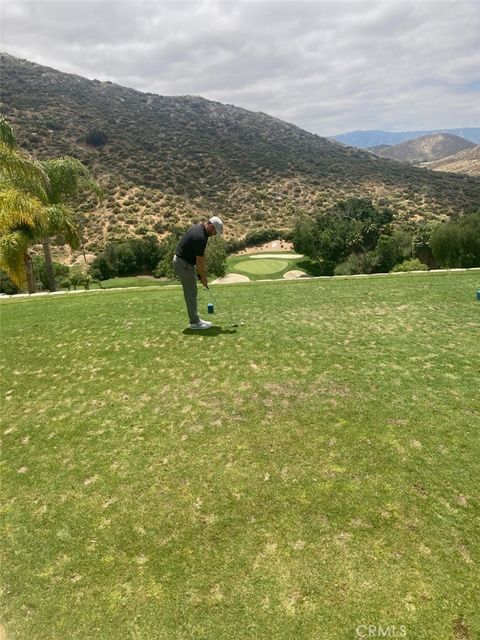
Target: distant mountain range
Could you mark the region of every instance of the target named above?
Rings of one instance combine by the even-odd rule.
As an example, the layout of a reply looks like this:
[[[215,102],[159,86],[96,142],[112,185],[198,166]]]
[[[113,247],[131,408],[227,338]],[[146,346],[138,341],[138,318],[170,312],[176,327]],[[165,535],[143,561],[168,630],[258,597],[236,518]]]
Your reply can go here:
[[[347,197],[364,197],[393,208],[397,223],[444,218],[477,209],[480,202],[480,178],[440,173],[379,157],[371,152],[344,146],[267,115],[191,96],[165,97],[65,73],[0,53],[1,89],[1,111],[14,128],[20,147],[42,159],[69,154],[85,163],[104,188],[105,199],[99,206],[92,197],[78,203],[77,210],[83,217],[87,250],[97,251],[106,240],[144,236],[152,231],[162,237],[175,226],[183,226],[216,214],[225,219],[227,238],[241,238],[247,233],[267,228],[283,230],[291,229],[300,211],[312,215]]]
[[[375,148],[373,151],[382,157],[415,164],[436,161],[459,152],[475,147],[474,143],[455,135],[446,133],[441,133],[424,136],[395,145],[380,148]]]
[[[364,149],[375,147],[381,145],[395,145],[413,139],[428,135],[440,133],[446,133],[458,136],[476,144],[480,144],[480,127],[475,127],[471,128],[445,129],[436,130],[422,131],[391,132],[378,130],[354,131],[334,136],[332,138],[346,145]]]

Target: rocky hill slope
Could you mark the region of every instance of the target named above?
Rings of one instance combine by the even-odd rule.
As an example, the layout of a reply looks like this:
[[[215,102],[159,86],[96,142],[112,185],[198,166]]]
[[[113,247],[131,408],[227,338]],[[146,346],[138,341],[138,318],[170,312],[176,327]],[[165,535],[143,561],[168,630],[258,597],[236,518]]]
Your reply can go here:
[[[130,236],[142,237],[153,231],[162,237],[170,228],[213,214],[221,215],[226,221],[227,237],[241,238],[246,232],[262,228],[290,229],[298,211],[313,212],[347,196],[368,197],[392,206],[398,221],[436,218],[473,210],[480,202],[480,179],[439,173],[380,158],[369,152],[341,145],[269,116],[191,96],[169,97],[143,93],[106,82],[92,81],[2,54],[0,58],[2,83],[1,111],[13,126],[20,146],[42,158],[71,154],[85,163],[104,187],[106,198],[100,207],[91,199],[79,203],[78,208],[84,219],[87,249],[95,251],[108,239]]]

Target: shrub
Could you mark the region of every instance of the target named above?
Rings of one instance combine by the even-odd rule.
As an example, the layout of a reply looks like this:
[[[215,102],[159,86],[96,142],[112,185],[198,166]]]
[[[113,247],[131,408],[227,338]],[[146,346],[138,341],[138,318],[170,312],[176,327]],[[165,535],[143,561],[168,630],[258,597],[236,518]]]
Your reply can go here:
[[[83,282],[85,275],[81,267],[77,266],[73,266],[70,270],[70,282],[73,287],[76,291],[76,287],[80,285]]]
[[[108,139],[107,135],[103,130],[95,129],[88,132],[85,137],[85,142],[90,145],[96,147],[100,147],[106,144]]]
[[[59,131],[63,129],[63,125],[55,121],[51,120],[47,120],[46,122],[45,120],[45,126],[50,130],[55,131]]]
[[[161,245],[162,251],[162,257],[158,262],[156,269],[154,271],[154,276],[159,277],[166,277],[172,279],[176,278],[172,263],[176,247],[183,232],[177,229],[175,229]]]
[[[245,238],[245,246],[252,246],[263,243],[278,239],[282,239],[284,236],[284,232],[273,229],[260,229],[253,232],[248,233]]]
[[[145,235],[149,233],[150,231],[150,227],[147,225],[143,223],[142,223],[135,228],[135,233],[137,233],[139,235]]]
[[[11,295],[15,294],[19,292],[19,288],[11,281],[8,275],[4,272],[0,270],[0,293],[5,293],[3,294]]]
[[[413,236],[412,251],[412,257],[417,258],[428,266],[429,269],[435,269],[439,266],[433,255],[430,243],[431,241],[431,237],[434,227],[433,223],[428,223],[417,228]]]
[[[321,264],[324,273],[328,275],[332,273],[337,265],[342,265],[342,269],[357,269],[362,260],[369,272],[374,268],[374,262],[371,255],[366,263],[365,258],[376,246],[381,235],[387,236],[391,234],[391,223],[394,216],[389,209],[376,207],[368,199],[350,198],[339,202],[326,211],[319,211],[314,219],[304,214],[298,218],[294,231],[294,244],[295,250],[299,251]],[[350,258],[352,252],[362,257],[357,260]]]
[[[235,253],[245,248],[246,244],[244,239],[240,240],[233,240],[233,239],[225,242],[225,247],[227,254]]]
[[[364,273],[371,273],[375,270],[376,262],[376,257],[375,252],[371,251],[366,253],[351,253],[346,260],[334,268],[334,275],[352,275]]]
[[[221,277],[225,276],[226,270],[226,252],[225,241],[219,237],[213,237],[208,241],[207,250],[207,265],[208,277]]]
[[[61,289],[68,289],[69,292],[71,287],[72,287],[72,283],[70,278],[66,278],[64,277],[59,280],[59,285]]]
[[[413,236],[412,232],[404,228],[399,228],[392,233],[392,237],[395,243],[397,260],[401,261],[409,259],[412,257],[413,249]]]
[[[426,264],[422,262],[417,258],[412,259],[403,261],[403,262],[394,266],[391,270],[391,272],[398,272],[419,271],[425,271],[429,269]]]
[[[380,235],[375,251],[375,261],[374,270],[377,272],[389,272],[397,261],[398,251],[398,247],[393,236]]]
[[[143,273],[152,273],[157,265],[162,255],[162,248],[156,238],[150,237],[146,239],[132,239],[120,242],[111,242],[107,244],[103,252],[96,257],[91,266],[90,272],[93,278],[103,280],[118,276],[131,276]]]
[[[41,284],[44,289],[48,289],[48,281],[47,277],[45,264],[45,260],[43,255],[36,255],[34,259],[35,270],[38,278]],[[68,266],[57,262],[53,262],[54,277],[57,282],[61,279],[68,276],[70,271]]]
[[[431,235],[430,243],[434,257],[440,265],[448,268],[461,267],[466,268],[480,266],[480,212],[467,215],[457,220],[446,223],[440,224],[434,229]]]

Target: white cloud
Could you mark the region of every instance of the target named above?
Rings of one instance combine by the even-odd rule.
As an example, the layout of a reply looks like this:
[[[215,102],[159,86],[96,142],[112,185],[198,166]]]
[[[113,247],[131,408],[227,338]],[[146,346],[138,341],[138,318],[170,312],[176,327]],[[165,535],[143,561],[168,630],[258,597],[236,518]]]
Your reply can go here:
[[[84,0],[55,1],[2,0],[2,49],[18,56],[65,71],[166,95],[193,94],[274,115],[325,136],[352,129],[413,129],[480,125],[480,55],[478,35],[480,31],[480,6],[476,0],[444,2],[382,0],[365,2],[206,0],[167,2],[139,2]]]

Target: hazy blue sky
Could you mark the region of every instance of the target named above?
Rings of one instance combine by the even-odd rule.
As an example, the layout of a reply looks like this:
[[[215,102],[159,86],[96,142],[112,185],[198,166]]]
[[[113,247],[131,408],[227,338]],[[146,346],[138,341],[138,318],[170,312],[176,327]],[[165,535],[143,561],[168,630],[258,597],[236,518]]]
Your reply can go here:
[[[2,0],[1,50],[60,70],[164,95],[196,95],[273,115],[321,135],[332,135],[354,129],[408,130],[480,126],[480,0],[361,1],[305,1],[207,0],[167,2],[160,1],[84,0]]]

